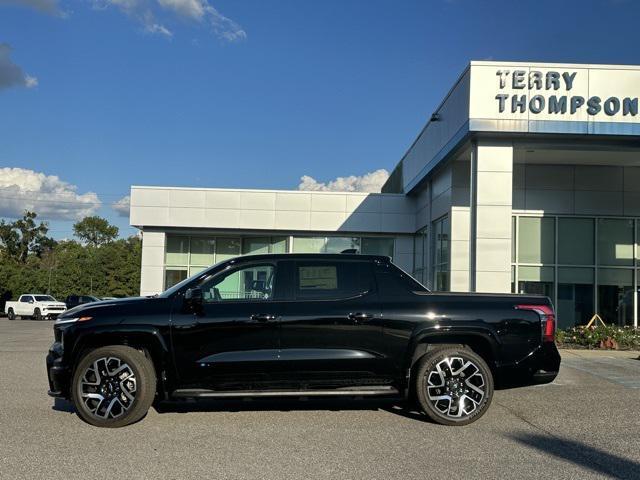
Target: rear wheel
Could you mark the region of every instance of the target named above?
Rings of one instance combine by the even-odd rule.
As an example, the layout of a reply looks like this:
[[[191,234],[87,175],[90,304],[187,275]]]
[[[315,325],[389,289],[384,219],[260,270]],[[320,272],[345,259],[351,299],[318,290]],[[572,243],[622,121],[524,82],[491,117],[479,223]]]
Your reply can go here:
[[[42,320],[42,316],[41,312],[39,308],[36,308],[34,311],[33,319],[34,317],[34,319],[39,321]]]
[[[9,308],[7,314],[9,320],[15,320],[16,318],[15,312],[14,312],[13,308]]]
[[[416,370],[415,385],[418,402],[423,410],[433,421],[445,425],[467,425],[479,419],[488,410],[493,394],[493,378],[489,367],[481,357],[471,350],[465,347],[452,347],[437,350],[427,353],[420,359]]]
[[[152,404],[156,391],[156,375],[152,362],[143,353],[128,346],[114,345],[95,349],[82,358],[75,369],[72,386],[72,396],[78,415],[86,422],[96,426],[112,428],[126,426],[139,420],[145,415]]]

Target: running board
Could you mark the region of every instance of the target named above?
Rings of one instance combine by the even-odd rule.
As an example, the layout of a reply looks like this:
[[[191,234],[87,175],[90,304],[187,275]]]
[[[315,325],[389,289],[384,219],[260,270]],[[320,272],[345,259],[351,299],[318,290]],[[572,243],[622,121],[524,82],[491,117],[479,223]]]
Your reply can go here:
[[[171,396],[175,398],[227,398],[250,397],[303,397],[344,396],[375,396],[398,395],[399,391],[395,388],[388,386],[369,386],[367,387],[342,389],[322,390],[255,390],[233,391],[220,391],[201,389],[183,389],[175,390]]]

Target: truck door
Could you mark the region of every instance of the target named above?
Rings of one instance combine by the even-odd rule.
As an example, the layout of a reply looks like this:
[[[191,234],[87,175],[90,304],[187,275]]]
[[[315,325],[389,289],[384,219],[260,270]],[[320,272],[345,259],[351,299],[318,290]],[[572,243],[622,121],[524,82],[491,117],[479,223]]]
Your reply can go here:
[[[32,296],[28,295],[22,295],[19,299],[19,301],[16,306],[16,314],[23,316],[29,316],[33,314],[33,306],[34,300]]]
[[[203,294],[201,310],[195,312],[185,306],[184,296],[177,296],[174,302],[172,317],[172,340],[176,365],[182,389],[193,387],[231,390],[260,388],[260,385],[269,382],[271,369],[278,358],[278,313],[282,303],[278,298],[278,286],[277,263],[272,260],[240,263],[203,280],[198,286]]]
[[[282,313],[280,343],[281,347],[278,374],[282,380],[294,383],[301,388],[337,387],[363,383],[378,384],[389,377],[389,364],[382,341],[380,310],[371,261],[351,256],[344,259],[298,259],[281,262],[281,271],[289,282],[288,295],[290,299]]]

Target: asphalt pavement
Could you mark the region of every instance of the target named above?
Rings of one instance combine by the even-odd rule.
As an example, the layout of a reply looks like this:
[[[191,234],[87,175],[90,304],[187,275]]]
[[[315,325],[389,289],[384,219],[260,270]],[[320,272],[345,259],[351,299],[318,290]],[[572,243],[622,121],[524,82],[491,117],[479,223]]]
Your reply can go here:
[[[165,405],[160,413],[153,408],[142,421],[122,429],[99,429],[83,423],[73,412],[73,405],[48,397],[44,359],[52,338],[52,324],[48,321],[9,321],[0,318],[0,479],[114,479],[186,479],[197,478],[220,479],[457,479],[543,479],[640,478],[640,363],[637,352],[607,352],[563,351],[563,366],[557,380],[549,385],[497,391],[488,414],[468,427],[444,427],[429,422],[406,405],[398,402],[257,400],[250,401],[179,403]]]

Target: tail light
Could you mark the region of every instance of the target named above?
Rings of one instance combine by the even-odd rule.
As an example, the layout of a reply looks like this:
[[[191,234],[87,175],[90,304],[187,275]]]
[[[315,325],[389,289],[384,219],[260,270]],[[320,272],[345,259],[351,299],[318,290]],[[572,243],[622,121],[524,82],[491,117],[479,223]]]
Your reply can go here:
[[[545,305],[517,305],[515,308],[519,310],[526,310],[535,311],[540,316],[541,320],[542,334],[543,342],[553,342],[555,338],[556,320],[554,311],[552,307]]]

